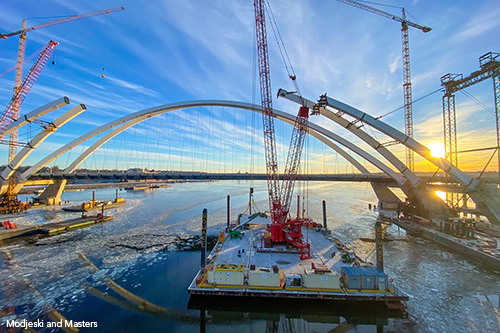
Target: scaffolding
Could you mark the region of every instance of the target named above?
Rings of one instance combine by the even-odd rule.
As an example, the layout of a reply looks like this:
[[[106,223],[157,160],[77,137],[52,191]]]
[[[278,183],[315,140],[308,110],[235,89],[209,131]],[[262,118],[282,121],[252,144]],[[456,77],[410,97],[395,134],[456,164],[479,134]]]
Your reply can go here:
[[[497,156],[498,164],[498,176],[500,177],[500,100],[500,53],[489,52],[483,55],[479,59],[480,69],[465,77],[461,74],[453,74],[449,73],[441,77],[441,85],[445,88],[442,101],[443,105],[444,138],[445,154],[446,160],[458,167],[458,155],[457,132],[455,102],[455,93],[466,88],[491,78],[493,79],[494,97],[496,124],[496,145],[491,148]],[[446,201],[449,206],[455,210],[458,210],[466,205],[467,201],[467,194],[448,193],[446,195]],[[480,148],[476,150],[468,150],[467,152],[483,150],[485,148]]]

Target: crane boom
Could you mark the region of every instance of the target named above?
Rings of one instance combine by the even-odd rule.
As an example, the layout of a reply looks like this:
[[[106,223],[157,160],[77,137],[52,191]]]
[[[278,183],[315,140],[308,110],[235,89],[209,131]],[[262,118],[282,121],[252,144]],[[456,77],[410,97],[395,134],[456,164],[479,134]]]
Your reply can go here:
[[[405,23],[408,26],[419,29],[425,33],[433,30],[429,27],[423,26],[413,22],[406,20],[406,18],[402,18],[386,12],[370,6],[351,0],[336,0],[338,1],[367,11],[387,18],[397,21],[401,23]]]
[[[265,18],[265,0],[254,0],[254,10],[255,14],[257,47],[263,120],[264,140],[269,201],[272,222],[270,228],[272,242],[278,243],[287,242],[300,249],[302,259],[310,258],[310,244],[302,240],[302,220],[286,221],[287,216],[297,172],[306,131],[304,126],[308,118],[308,109],[304,107],[300,108],[293,132],[288,156],[284,182],[285,192],[280,191],[279,177],[278,168],[272,99],[267,38]],[[280,196],[283,192],[285,197]]]
[[[267,178],[269,201],[271,216],[273,223],[284,223],[284,217],[282,213],[281,200],[281,196],[279,184],[279,175],[277,159],[276,143],[274,125],[274,120],[272,100],[269,61],[266,29],[264,0],[254,0],[254,7],[256,26],[256,33],[260,81],[261,101],[262,106],[265,154],[266,162]]]
[[[2,125],[6,122],[10,121],[19,117],[20,103],[21,99],[16,97],[20,92],[23,97],[21,87],[22,74],[24,63],[26,39],[26,32],[34,30],[81,19],[104,14],[109,14],[113,12],[124,10],[124,7],[114,7],[116,8],[106,9],[68,17],[48,22],[30,27],[26,27],[26,19],[23,20],[21,30],[16,31],[4,34],[0,34],[0,39],[6,39],[12,36],[19,35],[19,43],[16,67],[16,79],[14,89],[14,102],[11,109],[7,109],[7,114],[4,113],[5,117],[2,116]],[[17,199],[17,195],[13,192],[16,185],[15,173],[9,178],[9,186],[7,192],[3,197],[0,206],[4,207],[6,212],[15,212],[21,210],[22,204]],[[17,139],[18,135],[17,130],[12,132],[9,138],[9,156],[8,164],[12,162],[17,152]],[[36,80],[44,65],[35,67],[41,70],[33,75],[31,80],[27,82],[28,91]],[[1,127],[0,135],[6,129]],[[50,57],[50,54],[46,59],[47,61]]]
[[[76,15],[48,22],[33,26],[29,27],[24,27],[20,30],[4,34],[0,34],[0,38],[5,39],[12,36],[23,34],[30,31],[55,25],[69,22],[89,17],[101,15],[124,10],[126,8],[122,7],[116,7],[108,9],[100,10],[83,14]]]
[[[26,76],[19,88],[15,92],[0,118],[0,140],[4,136],[3,134],[13,120],[17,118],[16,112],[20,107],[29,92],[50,58],[54,49],[58,43],[54,41],[50,41],[43,49]]]
[[[281,199],[283,216],[288,216],[293,193],[294,186],[297,179],[298,169],[299,167],[302,150],[307,132],[308,124],[309,110],[306,106],[301,106],[295,121],[289,148],[286,165],[281,188],[282,194],[282,201]]]
[[[403,70],[403,82],[404,106],[405,134],[410,137],[413,137],[413,122],[412,99],[412,87],[410,69],[410,55],[409,40],[408,27],[412,27],[420,30],[426,33],[432,30],[430,27],[426,27],[416,23],[407,20],[404,8],[402,8],[402,18],[378,9],[358,2],[353,0],[336,0],[338,1],[352,6],[396,21],[401,23],[402,50]],[[414,171],[414,152],[410,149],[406,147],[406,166],[412,171]]]

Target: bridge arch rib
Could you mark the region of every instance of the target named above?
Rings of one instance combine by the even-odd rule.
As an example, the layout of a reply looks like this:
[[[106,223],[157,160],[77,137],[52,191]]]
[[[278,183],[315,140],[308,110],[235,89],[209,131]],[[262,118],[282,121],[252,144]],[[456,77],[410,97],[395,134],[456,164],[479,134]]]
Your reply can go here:
[[[207,100],[182,102],[163,105],[147,109],[128,115],[124,116],[99,127],[61,147],[37,163],[20,175],[18,181],[21,183],[25,182],[30,176],[61,155],[73,148],[95,136],[117,126],[120,126],[102,138],[80,156],[66,169],[68,174],[72,172],[77,168],[77,166],[94,151],[115,136],[136,124],[140,122],[163,113],[170,112],[181,109],[196,107],[210,106],[233,107],[261,113],[261,106],[247,103],[231,101]],[[406,181],[403,176],[390,168],[367,152],[343,138],[315,124],[309,124],[313,134],[327,137],[343,145],[354,152],[392,178],[398,185],[402,186]],[[282,111],[274,110],[275,116],[279,119],[293,124],[295,117]],[[360,163],[350,157],[346,152],[340,154],[344,157],[349,156],[347,160],[353,164],[363,173],[367,171]],[[344,151],[337,147],[336,151]]]
[[[399,171],[403,174],[408,181],[410,186],[413,188],[417,188],[422,184],[422,180],[414,173],[398,158],[388,149],[372,136],[353,124],[346,119],[323,107],[317,108],[315,103],[301,96],[294,92],[288,92],[283,89],[279,89],[278,96],[308,107],[311,109],[319,110],[319,114],[320,114],[343,127],[361,139],[379,153]]]
[[[328,107],[342,112],[378,130],[412,150],[428,161],[456,179],[465,189],[476,205],[476,209],[482,213],[493,224],[500,225],[500,189],[494,184],[483,184],[478,180],[470,176],[446,160],[445,159],[432,156],[429,149],[417,141],[384,122],[374,118],[374,117],[362,111],[333,98],[323,95],[317,105],[319,107]]]

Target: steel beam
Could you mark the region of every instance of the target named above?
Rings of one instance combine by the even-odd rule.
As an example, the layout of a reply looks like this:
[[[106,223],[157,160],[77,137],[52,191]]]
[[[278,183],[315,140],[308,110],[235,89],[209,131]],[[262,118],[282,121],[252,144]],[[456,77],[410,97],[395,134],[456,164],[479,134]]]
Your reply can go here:
[[[324,107],[317,108],[315,103],[293,92],[288,92],[283,89],[279,89],[278,96],[282,97],[299,104],[304,105],[312,109],[316,109],[316,111],[348,130],[354,134],[378,152],[392,164],[408,181],[411,187],[416,188],[422,184],[422,180],[411,171],[407,166],[382,144],[364,131],[354,125],[349,121],[338,114],[332,112]]]
[[[27,124],[61,107],[66,105],[70,102],[68,97],[63,97],[36,109],[13,121],[3,134],[1,134],[2,137],[6,136],[10,134],[14,131]]]

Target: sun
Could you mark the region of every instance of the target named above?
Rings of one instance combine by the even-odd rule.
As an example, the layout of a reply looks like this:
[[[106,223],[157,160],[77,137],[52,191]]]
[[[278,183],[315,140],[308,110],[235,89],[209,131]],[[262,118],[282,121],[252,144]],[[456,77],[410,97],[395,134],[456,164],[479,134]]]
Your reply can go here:
[[[431,156],[436,157],[444,158],[445,156],[445,152],[443,144],[438,142],[433,142],[428,145],[428,147],[431,151]]]

